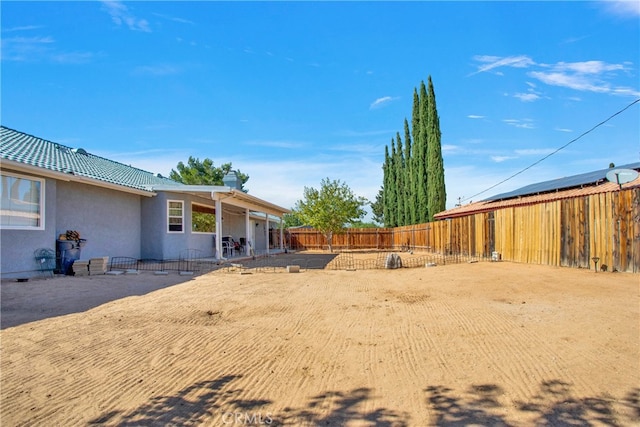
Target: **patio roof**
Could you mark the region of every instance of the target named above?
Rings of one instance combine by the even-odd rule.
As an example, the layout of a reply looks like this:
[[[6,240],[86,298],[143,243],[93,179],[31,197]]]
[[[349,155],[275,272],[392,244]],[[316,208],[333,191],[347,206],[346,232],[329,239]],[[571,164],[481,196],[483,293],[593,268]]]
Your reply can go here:
[[[291,211],[289,209],[279,206],[236,189],[226,186],[194,185],[173,185],[156,185],[148,186],[149,191],[157,192],[162,191],[189,194],[211,200],[219,200],[226,204],[231,205],[258,212],[262,212],[279,217]]]

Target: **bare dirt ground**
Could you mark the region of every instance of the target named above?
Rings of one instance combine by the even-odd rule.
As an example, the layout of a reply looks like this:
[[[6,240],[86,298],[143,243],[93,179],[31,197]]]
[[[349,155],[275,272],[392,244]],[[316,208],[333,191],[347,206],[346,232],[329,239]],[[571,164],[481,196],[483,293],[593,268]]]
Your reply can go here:
[[[265,270],[247,274],[223,270],[195,277],[152,275],[69,277],[2,285],[1,426],[108,425],[130,426],[239,425],[333,426],[600,425],[638,425],[640,418],[640,279],[639,275],[515,264],[486,262],[393,270],[334,270],[304,269],[299,274]]]

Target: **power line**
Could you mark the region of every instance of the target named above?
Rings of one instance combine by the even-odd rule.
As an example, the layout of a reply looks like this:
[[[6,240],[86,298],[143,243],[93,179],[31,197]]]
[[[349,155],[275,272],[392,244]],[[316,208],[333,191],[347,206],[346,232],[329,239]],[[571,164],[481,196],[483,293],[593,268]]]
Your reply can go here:
[[[469,197],[459,199],[459,203],[471,199],[488,191],[508,181],[540,163],[590,133],[599,127],[603,125],[635,104],[640,102],[640,97],[622,109],[613,114],[603,121],[599,123],[572,140],[523,169],[503,180],[491,186],[484,190]]]

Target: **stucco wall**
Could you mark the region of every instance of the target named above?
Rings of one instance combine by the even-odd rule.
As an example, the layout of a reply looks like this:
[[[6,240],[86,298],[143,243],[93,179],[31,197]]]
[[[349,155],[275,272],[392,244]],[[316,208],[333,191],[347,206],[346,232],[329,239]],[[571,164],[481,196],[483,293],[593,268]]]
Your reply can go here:
[[[141,257],[153,259],[178,259],[184,255],[185,250],[192,249],[199,250],[202,257],[211,257],[215,256],[213,235],[208,233],[191,233],[191,205],[194,201],[214,207],[213,201],[208,201],[183,194],[163,192],[159,192],[156,197],[142,201],[142,226]],[[167,229],[167,200],[179,200],[184,202],[184,215],[183,232],[179,233],[175,232],[169,233]]]
[[[15,230],[1,229],[0,234],[0,253],[1,263],[0,272],[3,279],[26,277],[32,277],[40,274],[40,266],[34,258],[34,250],[41,248],[47,248],[55,251],[56,237],[55,219],[56,215],[56,196],[57,184],[55,180],[47,179],[44,184],[45,208],[44,230]],[[25,176],[30,175],[20,173]]]
[[[121,256],[139,258],[140,254],[141,222],[141,196],[121,192],[85,184],[72,182],[58,182],[56,198],[56,230],[54,236],[64,233],[68,230],[77,230],[87,242],[81,250],[81,259],[87,259],[104,256],[115,257]]]

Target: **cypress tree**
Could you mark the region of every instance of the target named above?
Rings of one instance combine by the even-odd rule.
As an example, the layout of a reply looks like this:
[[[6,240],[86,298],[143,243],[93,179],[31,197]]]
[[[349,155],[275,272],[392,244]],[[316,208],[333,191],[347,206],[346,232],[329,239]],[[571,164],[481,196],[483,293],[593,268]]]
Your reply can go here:
[[[427,135],[428,139],[427,148],[427,162],[429,178],[427,187],[428,203],[428,221],[432,221],[435,214],[444,210],[446,206],[446,193],[444,177],[444,169],[441,146],[441,134],[439,124],[439,119],[437,111],[435,93],[431,77],[429,75],[428,82],[428,98]]]
[[[428,176],[427,153],[427,145],[428,141],[427,134],[427,128],[428,98],[424,82],[422,80],[419,95],[419,129],[417,133],[418,139],[414,145],[414,158],[416,159],[414,176],[417,181],[416,192],[417,190],[416,219],[418,223],[422,223],[427,222],[429,217],[428,212],[428,201],[427,186]]]
[[[415,215],[412,207],[413,203],[412,196],[413,195],[412,186],[413,179],[412,174],[412,166],[411,162],[412,152],[412,144],[409,126],[407,119],[405,117],[404,124],[405,141],[404,168],[404,191],[403,195],[404,199],[404,216],[405,220],[404,225],[408,225],[415,224]]]
[[[419,223],[418,204],[418,173],[419,165],[417,153],[420,151],[420,140],[419,136],[420,128],[420,116],[419,97],[417,89],[414,87],[412,113],[412,122],[411,129],[413,141],[412,146],[412,150],[410,162],[411,184],[411,194],[410,198],[411,216],[413,224]]]
[[[395,143],[394,139],[392,137],[391,144],[391,149],[389,167],[389,183],[388,196],[387,201],[389,205],[389,225],[387,226],[393,227],[397,226],[397,208],[398,200],[397,196],[396,179],[396,156],[397,158]]]
[[[405,225],[404,211],[405,201],[404,181],[405,171],[404,153],[402,145],[402,141],[399,131],[396,136],[397,143],[395,161],[395,175],[396,203],[396,225],[399,226]]]
[[[390,159],[388,146],[385,146],[385,157],[383,167],[383,186],[382,193],[383,205],[383,222],[384,226],[388,227],[390,222],[390,206],[388,202],[389,200],[389,194],[391,190],[390,177],[389,166],[390,168]]]

